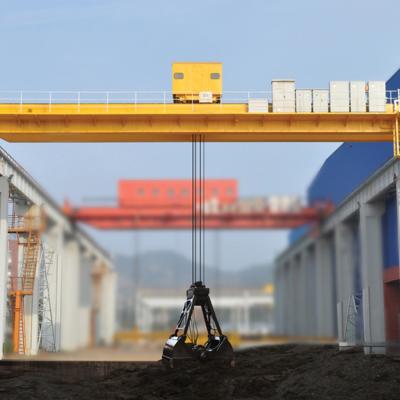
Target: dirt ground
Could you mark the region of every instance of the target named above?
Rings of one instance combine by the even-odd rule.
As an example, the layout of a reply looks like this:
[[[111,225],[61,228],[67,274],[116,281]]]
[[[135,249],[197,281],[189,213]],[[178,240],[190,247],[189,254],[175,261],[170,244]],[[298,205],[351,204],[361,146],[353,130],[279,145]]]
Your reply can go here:
[[[0,399],[134,399],[143,400],[172,399],[176,400],[209,399],[336,399],[400,399],[400,358],[385,356],[365,356],[361,350],[351,350],[339,352],[335,346],[283,345],[240,350],[236,354],[236,367],[229,369],[214,369],[212,364],[206,363],[183,369],[167,369],[159,362],[24,362],[6,361],[0,363]]]

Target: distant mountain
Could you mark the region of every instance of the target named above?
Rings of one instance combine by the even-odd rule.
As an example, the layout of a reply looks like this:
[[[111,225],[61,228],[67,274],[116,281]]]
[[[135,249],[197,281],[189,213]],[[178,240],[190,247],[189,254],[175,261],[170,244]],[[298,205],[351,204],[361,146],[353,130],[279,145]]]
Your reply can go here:
[[[152,251],[133,257],[119,255],[115,257],[115,263],[118,275],[118,280],[122,286],[121,289],[127,288],[134,289],[135,283],[142,288],[161,288],[165,289],[178,288],[186,288],[191,281],[191,261],[185,257],[173,251]],[[220,287],[233,288],[261,288],[267,283],[273,281],[273,274],[272,267],[267,264],[249,266],[236,271],[230,271],[218,269],[214,266],[206,265],[206,277],[207,285]]]

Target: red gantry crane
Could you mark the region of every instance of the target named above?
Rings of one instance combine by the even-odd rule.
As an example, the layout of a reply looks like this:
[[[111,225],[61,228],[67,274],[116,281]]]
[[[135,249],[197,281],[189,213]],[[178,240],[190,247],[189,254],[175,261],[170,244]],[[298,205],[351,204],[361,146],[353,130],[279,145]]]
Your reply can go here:
[[[119,181],[117,206],[87,206],[73,207],[66,201],[64,205],[64,210],[72,219],[102,230],[146,230],[191,229],[192,225],[192,182],[189,178],[175,180],[123,180]],[[316,222],[332,210],[331,204],[322,204],[311,207],[302,205],[298,196],[280,196],[241,198],[238,192],[238,182],[234,179],[205,179],[204,206],[204,225],[206,229],[289,229]]]

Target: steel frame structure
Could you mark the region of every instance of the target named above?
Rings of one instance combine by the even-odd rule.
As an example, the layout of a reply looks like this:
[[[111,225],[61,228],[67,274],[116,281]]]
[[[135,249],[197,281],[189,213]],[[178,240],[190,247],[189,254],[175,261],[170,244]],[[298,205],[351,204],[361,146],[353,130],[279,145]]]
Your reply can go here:
[[[192,225],[192,216],[191,209],[184,208],[178,209],[165,208],[155,209],[99,207],[82,207],[64,211],[74,220],[85,223],[96,228],[106,230],[124,230],[146,229],[151,230],[190,229]],[[306,207],[298,211],[276,212],[267,211],[251,212],[231,212],[205,213],[204,222],[205,229],[291,229],[306,224],[316,222],[331,211],[331,207],[327,206],[323,208]]]
[[[205,142],[340,142],[350,141],[377,142],[397,140],[399,112],[397,103],[387,105],[387,111],[380,113],[365,112],[327,113],[271,113],[249,113],[247,103],[196,104],[144,103],[137,104],[115,103],[52,104],[24,103],[4,104],[0,105],[0,138],[12,142],[191,142],[194,134],[202,133]]]

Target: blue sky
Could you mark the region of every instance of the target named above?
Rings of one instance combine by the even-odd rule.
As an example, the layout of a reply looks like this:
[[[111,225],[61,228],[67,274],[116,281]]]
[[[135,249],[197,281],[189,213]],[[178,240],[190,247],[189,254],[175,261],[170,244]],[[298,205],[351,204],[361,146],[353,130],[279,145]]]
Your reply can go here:
[[[0,5],[0,47],[2,55],[0,66],[0,90],[170,90],[170,66],[172,61],[222,61],[224,65],[224,89],[229,90],[269,90],[271,78],[295,78],[299,87],[327,87],[330,79],[387,79],[400,65],[400,56],[394,51],[398,46],[398,27],[389,21],[400,12],[400,1],[344,0],[327,1],[311,0],[183,1],[179,0],[49,1],[2,1]],[[114,196],[118,178],[173,178],[190,176],[190,149],[186,144],[10,144],[2,141],[3,146],[37,178],[58,201],[67,196],[75,203],[85,196]],[[274,193],[303,193],[324,160],[339,144],[294,144],[209,144],[207,148],[207,171],[210,177],[234,177],[239,179],[241,193],[247,196]],[[221,236],[223,267],[236,269],[248,264],[270,261],[285,245],[287,232],[226,232]],[[168,248],[190,255],[190,233],[141,233],[141,249]],[[132,253],[133,233],[94,233],[95,237],[111,252]],[[213,260],[212,244],[214,236],[209,234],[209,261]]]

